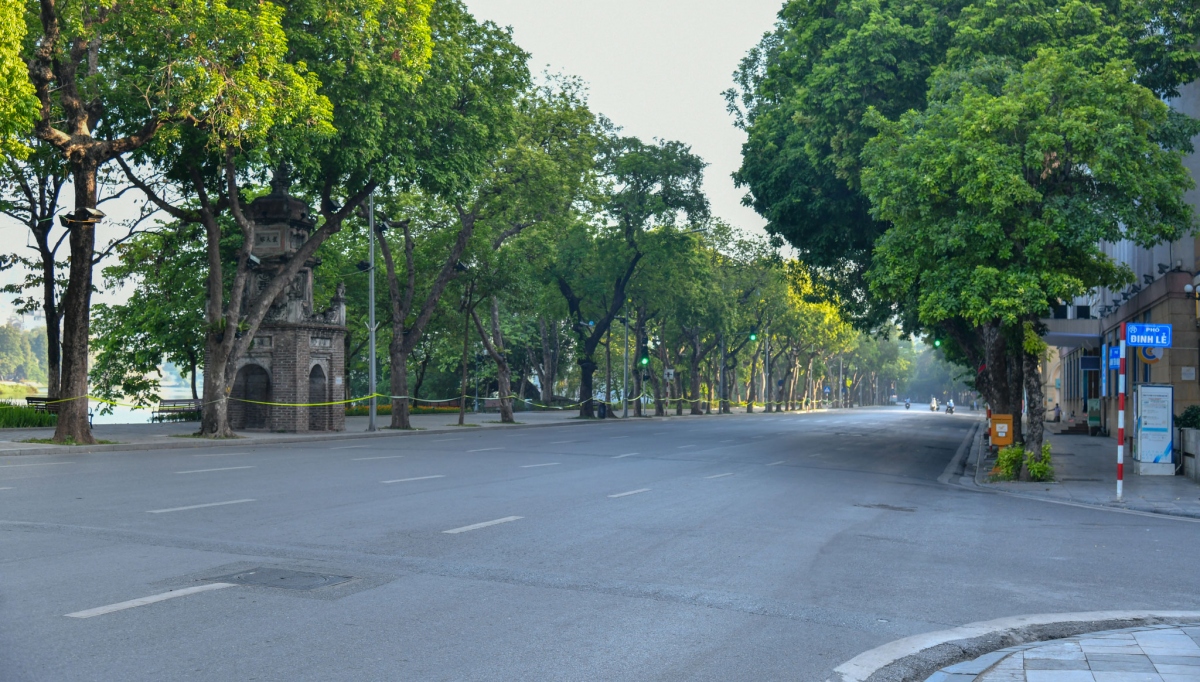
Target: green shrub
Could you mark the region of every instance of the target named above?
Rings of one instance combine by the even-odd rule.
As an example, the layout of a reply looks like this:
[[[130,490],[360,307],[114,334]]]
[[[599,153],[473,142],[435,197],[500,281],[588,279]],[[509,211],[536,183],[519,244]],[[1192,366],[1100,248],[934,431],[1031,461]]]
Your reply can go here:
[[[1180,428],[1200,429],[1200,405],[1192,405],[1185,409],[1181,416],[1176,417],[1176,426]]]
[[[1027,466],[1033,481],[1042,482],[1052,481],[1054,478],[1054,471],[1051,460],[1051,451],[1049,443],[1043,443],[1041,457],[1040,461],[1034,459],[1033,453],[1028,453],[1026,460]]]
[[[1014,480],[1018,477],[1025,454],[1023,446],[1017,444],[1000,449],[998,453],[996,466],[992,472],[993,478],[997,480]]]
[[[49,427],[56,426],[57,420],[57,415],[43,411],[39,411],[25,405],[14,403],[10,401],[0,401],[0,428],[16,428]]]

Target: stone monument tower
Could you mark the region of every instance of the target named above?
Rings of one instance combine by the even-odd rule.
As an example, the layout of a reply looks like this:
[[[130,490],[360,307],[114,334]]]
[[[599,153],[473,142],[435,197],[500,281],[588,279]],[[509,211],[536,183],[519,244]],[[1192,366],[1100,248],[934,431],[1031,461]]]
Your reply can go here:
[[[330,307],[322,312],[313,312],[313,276],[318,260],[308,260],[274,301],[245,356],[241,358],[231,397],[253,402],[230,401],[229,414],[233,429],[253,429],[283,432],[344,431],[345,418],[343,405],[307,406],[261,405],[257,403],[315,404],[345,400],[344,340],[346,335],[344,289],[340,284]],[[271,183],[272,192],[253,201],[247,208],[247,218],[255,223],[255,242],[252,252],[259,262],[253,268],[246,292],[248,306],[254,302],[277,272],[281,271],[308,238],[315,224],[307,205],[287,192],[290,182],[286,167],[277,171]]]

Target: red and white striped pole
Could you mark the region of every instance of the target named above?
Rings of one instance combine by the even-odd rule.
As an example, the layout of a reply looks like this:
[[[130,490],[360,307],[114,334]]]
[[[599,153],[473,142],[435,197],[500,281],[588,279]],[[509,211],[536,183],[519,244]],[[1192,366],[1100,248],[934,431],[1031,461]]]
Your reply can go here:
[[[1117,457],[1117,471],[1116,492],[1118,501],[1122,500],[1123,494],[1123,472],[1125,433],[1126,368],[1126,323],[1121,323],[1119,330],[1119,366],[1118,389],[1118,414],[1117,418],[1118,434]]]

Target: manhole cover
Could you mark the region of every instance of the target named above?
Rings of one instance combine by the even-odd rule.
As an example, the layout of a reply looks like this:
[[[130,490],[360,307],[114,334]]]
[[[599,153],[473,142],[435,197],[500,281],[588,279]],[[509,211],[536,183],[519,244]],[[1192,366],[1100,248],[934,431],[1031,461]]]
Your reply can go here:
[[[258,567],[223,576],[203,579],[207,581],[236,583],[293,590],[310,590],[339,584],[352,580],[350,576],[333,575],[268,567]]]

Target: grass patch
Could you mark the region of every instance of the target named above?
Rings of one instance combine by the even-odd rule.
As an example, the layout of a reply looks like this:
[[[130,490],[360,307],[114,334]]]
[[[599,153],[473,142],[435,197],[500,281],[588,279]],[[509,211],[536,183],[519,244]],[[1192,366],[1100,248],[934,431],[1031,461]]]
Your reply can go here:
[[[484,423],[493,424],[517,425],[526,424],[523,422],[516,421],[512,422],[505,422],[498,420],[489,420]]]
[[[0,406],[0,428],[19,428],[52,427],[57,425],[57,415],[53,413],[34,409],[25,405],[14,403],[10,401],[1,401]]]
[[[480,427],[479,424],[468,423],[460,424],[455,423],[451,424],[447,424],[447,426],[456,427]]]
[[[97,440],[93,443],[89,444],[77,442],[71,438],[61,444],[49,438],[31,438],[17,442],[28,443],[56,445],[77,446],[96,445],[119,444],[117,441],[105,440]]]
[[[37,388],[27,384],[12,382],[0,382],[0,400],[23,399],[28,396],[37,395]]]

